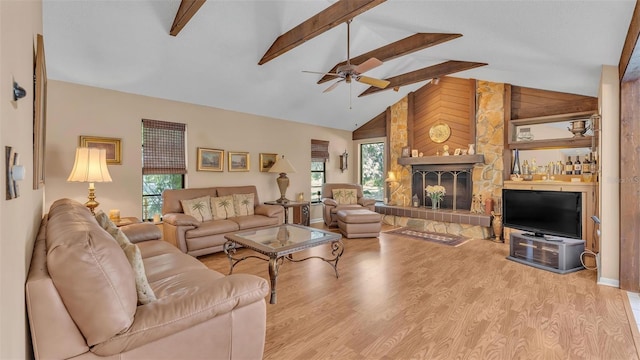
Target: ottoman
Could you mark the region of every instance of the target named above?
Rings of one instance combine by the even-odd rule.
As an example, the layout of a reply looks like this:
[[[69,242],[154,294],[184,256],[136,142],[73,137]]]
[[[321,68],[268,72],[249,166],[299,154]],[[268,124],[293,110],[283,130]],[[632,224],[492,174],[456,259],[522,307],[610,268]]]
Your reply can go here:
[[[350,238],[378,237],[381,229],[381,215],[367,209],[354,209],[352,210],[339,210],[337,213],[338,225],[339,229],[343,236]]]

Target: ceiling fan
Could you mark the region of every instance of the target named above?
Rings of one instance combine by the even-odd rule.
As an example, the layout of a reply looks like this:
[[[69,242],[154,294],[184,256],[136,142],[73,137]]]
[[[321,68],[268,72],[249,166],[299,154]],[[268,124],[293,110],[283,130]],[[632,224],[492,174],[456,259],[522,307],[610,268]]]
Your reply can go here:
[[[383,62],[374,57],[370,58],[364,62],[358,65],[354,65],[350,63],[350,24],[353,19],[347,20],[347,60],[346,64],[342,65],[337,68],[335,73],[331,72],[329,73],[309,71],[302,71],[304,72],[338,77],[339,79],[323,91],[325,93],[330,91],[337,87],[342,82],[350,84],[352,80],[383,89],[389,85],[390,81],[369,77],[362,75],[364,73],[383,64]]]

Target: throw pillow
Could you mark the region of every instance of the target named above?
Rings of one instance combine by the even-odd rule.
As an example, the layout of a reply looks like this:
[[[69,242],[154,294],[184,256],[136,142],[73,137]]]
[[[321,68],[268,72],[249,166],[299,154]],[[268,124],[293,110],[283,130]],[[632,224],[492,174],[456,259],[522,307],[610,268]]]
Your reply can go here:
[[[213,213],[213,219],[218,220],[225,219],[236,216],[234,206],[233,197],[231,194],[226,196],[211,198],[211,206]]]
[[[340,205],[346,205],[357,204],[357,189],[332,189],[333,199]]]
[[[134,271],[136,287],[138,298],[138,303],[144,305],[156,300],[155,295],[148,282],[141,254],[139,248],[129,240],[125,234],[114,224],[101,209],[96,215],[96,219],[103,229],[104,228],[115,240],[123,250],[131,266]]]
[[[184,213],[193,217],[200,221],[205,221],[212,220],[212,213],[210,203],[210,196],[206,196],[188,200],[181,200],[182,207]]]
[[[254,215],[254,193],[249,193],[247,194],[233,194],[233,201],[234,209],[236,216]]]

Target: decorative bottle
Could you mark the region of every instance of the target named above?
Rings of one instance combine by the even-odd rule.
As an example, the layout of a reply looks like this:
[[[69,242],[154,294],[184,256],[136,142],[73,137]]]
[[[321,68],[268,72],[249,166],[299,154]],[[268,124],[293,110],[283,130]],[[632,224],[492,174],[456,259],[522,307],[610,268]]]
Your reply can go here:
[[[581,175],[582,169],[582,165],[580,161],[579,156],[576,156],[576,160],[574,163],[574,167],[573,174],[576,175]]]
[[[521,173],[520,163],[519,158],[519,151],[520,150],[516,149],[514,151],[514,158],[513,167],[511,173],[514,174],[520,175]]]
[[[564,170],[565,175],[573,175],[573,164],[571,160],[571,156],[568,156],[568,159],[566,163],[565,164],[565,172]]]
[[[474,155],[475,153],[475,144],[469,144],[468,153],[467,151],[468,155]]]

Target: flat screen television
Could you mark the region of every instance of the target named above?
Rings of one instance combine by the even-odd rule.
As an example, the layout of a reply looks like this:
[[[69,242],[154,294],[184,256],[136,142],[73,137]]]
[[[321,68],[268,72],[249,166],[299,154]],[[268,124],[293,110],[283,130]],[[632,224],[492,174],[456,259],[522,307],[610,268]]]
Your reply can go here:
[[[502,195],[503,207],[503,226],[533,233],[536,236],[552,235],[557,236],[582,239],[582,230],[581,221],[582,217],[581,192],[571,192],[528,190],[503,189]]]

